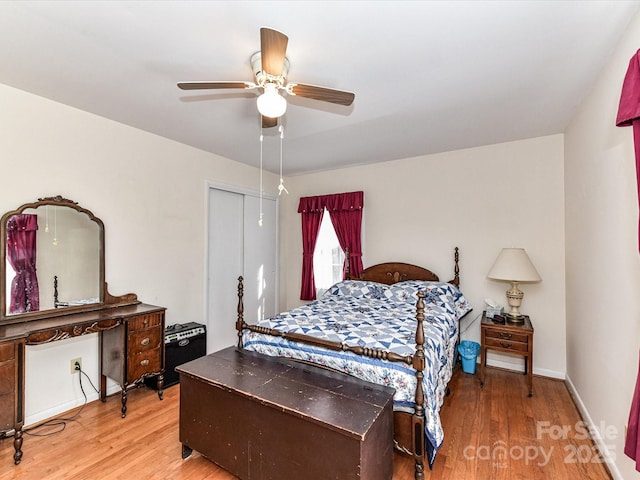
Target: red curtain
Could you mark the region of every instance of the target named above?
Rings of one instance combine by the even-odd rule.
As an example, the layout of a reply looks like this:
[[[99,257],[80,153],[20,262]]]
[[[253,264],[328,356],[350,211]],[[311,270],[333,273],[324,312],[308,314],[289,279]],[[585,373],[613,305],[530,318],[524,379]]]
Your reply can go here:
[[[633,132],[636,166],[636,176],[638,192],[638,202],[640,206],[640,50],[638,50],[630,60],[623,84],[616,121],[616,127],[633,126]],[[640,472],[640,368],[639,368],[631,407],[629,415],[628,426],[625,441],[624,453],[635,461],[635,469]],[[640,249],[640,222],[638,240]]]
[[[628,426],[625,440],[624,453],[629,457],[635,461],[635,465],[636,471],[640,471],[640,366],[639,368],[634,393],[628,420]]]
[[[324,210],[328,211],[342,249],[350,252],[348,260],[351,274],[354,278],[358,278],[363,269],[361,247],[361,231],[363,200],[364,195],[362,191],[301,198],[298,210],[302,215],[303,256],[302,275],[301,300],[315,300],[316,292],[313,269],[313,259],[319,228]]]
[[[320,210],[306,211],[301,212],[302,216],[302,239],[303,251],[302,274],[301,292],[300,297],[301,300],[314,300],[316,297],[316,289],[313,268],[313,258],[317,239],[324,211],[324,209]]]
[[[630,60],[623,84],[621,94],[616,122],[616,126],[622,127],[629,126],[633,126],[633,134],[635,151],[636,169],[636,176],[638,192],[638,202],[640,207],[640,49]],[[640,221],[638,227],[639,234],[638,237],[639,247],[640,249]]]
[[[9,308],[9,313],[19,313],[39,310],[39,290],[36,272],[36,247],[37,215],[25,214],[11,216],[7,223],[7,260],[15,272],[15,276],[12,281],[11,288],[11,296]]]
[[[351,278],[359,278],[363,268],[361,248],[361,235],[362,209],[351,211],[336,210],[330,212],[330,217],[340,245],[344,251],[349,251],[349,269]],[[346,265],[343,271],[343,279],[346,272]]]

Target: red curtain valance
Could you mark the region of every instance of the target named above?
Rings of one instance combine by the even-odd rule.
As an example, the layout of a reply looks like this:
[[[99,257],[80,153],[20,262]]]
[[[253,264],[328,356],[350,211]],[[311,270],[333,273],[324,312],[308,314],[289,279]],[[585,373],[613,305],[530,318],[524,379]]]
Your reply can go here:
[[[362,210],[363,206],[364,193],[361,191],[344,193],[300,198],[298,213],[316,212],[323,211],[325,208],[329,211],[345,211]]]

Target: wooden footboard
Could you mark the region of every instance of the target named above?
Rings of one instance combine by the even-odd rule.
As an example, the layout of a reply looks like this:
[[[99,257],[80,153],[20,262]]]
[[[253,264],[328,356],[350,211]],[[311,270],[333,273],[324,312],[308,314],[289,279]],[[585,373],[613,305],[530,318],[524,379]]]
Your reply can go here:
[[[238,301],[236,327],[238,334],[238,348],[243,349],[243,331],[248,330],[258,333],[265,334],[332,350],[350,352],[362,356],[394,362],[400,362],[412,365],[416,372],[417,385],[415,395],[415,410],[413,414],[398,412],[394,415],[410,416],[409,432],[405,427],[398,431],[398,427],[407,423],[394,420],[395,429],[394,434],[394,441],[400,451],[413,456],[415,463],[415,479],[420,480],[424,478],[424,467],[426,450],[424,443],[424,429],[425,421],[423,380],[425,364],[424,345],[424,314],[425,306],[424,299],[426,295],[422,292],[418,293],[416,312],[417,325],[415,337],[416,341],[416,355],[403,356],[392,352],[357,346],[350,346],[343,343],[329,341],[295,333],[284,332],[260,326],[247,324],[243,318],[244,309],[243,304],[243,279],[241,275],[238,279]]]

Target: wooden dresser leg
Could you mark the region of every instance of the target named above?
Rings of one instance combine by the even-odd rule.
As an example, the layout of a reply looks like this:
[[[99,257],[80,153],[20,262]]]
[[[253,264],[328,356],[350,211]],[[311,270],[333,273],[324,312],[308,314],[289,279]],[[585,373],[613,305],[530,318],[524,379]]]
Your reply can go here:
[[[479,367],[479,375],[480,387],[483,388],[484,386],[485,375],[486,357],[486,348],[483,346],[481,346],[481,353],[480,357],[481,359]]]
[[[160,400],[163,400],[163,378],[164,380],[163,374],[159,374],[157,378],[157,390],[158,396]]]
[[[20,428],[15,431],[14,438],[14,451],[15,449],[14,458],[14,465],[18,465],[21,461],[23,454],[22,450],[23,436],[22,428]]]
[[[126,402],[127,404],[127,398],[126,387],[122,387],[122,397],[121,401],[122,403],[121,414],[122,418],[125,418],[127,409]]]
[[[528,397],[532,397],[533,396],[532,387],[532,367],[533,369],[532,360],[532,356],[531,354],[527,356],[527,363],[526,361],[527,369],[527,379],[528,393]]]

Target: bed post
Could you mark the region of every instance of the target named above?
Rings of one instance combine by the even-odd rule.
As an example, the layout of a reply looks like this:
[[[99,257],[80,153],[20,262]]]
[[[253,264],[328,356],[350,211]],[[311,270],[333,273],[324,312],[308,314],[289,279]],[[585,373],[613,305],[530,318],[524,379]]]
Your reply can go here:
[[[459,248],[455,246],[454,255],[454,263],[455,261],[454,270],[454,278],[456,286],[459,286],[460,282],[459,269]]]
[[[238,297],[237,314],[236,327],[238,338],[238,348],[241,349],[243,348],[243,343],[242,338],[244,326],[243,311],[244,311],[243,302],[243,277],[239,275],[238,280]]]
[[[351,280],[350,267],[350,256],[349,249],[348,246],[345,250],[345,280]]]
[[[416,351],[413,360],[413,366],[416,371],[416,375],[415,410],[412,419],[413,456],[415,463],[415,480],[424,480],[425,436],[424,427],[425,420],[423,380],[424,376],[423,371],[426,365],[424,350],[424,344],[425,340],[424,331],[425,305],[424,300],[426,295],[423,291],[419,291],[416,309],[417,326],[415,338],[416,342]]]
[[[460,285],[459,254],[459,248],[455,246],[454,253],[454,278],[448,281],[448,283],[455,285],[457,287],[461,286]]]

